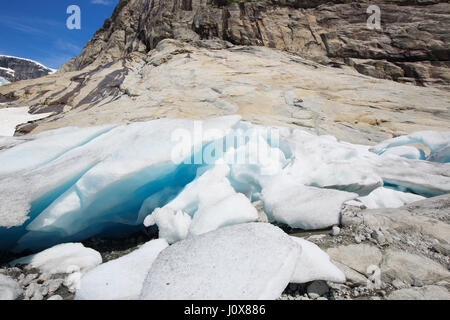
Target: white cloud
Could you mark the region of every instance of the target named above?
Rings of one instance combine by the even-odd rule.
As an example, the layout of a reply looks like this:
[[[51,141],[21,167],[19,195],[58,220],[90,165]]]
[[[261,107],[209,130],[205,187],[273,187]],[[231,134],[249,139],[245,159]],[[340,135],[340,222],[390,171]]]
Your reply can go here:
[[[112,1],[108,0],[91,0],[91,3],[94,4],[107,5],[111,5],[112,3]]]

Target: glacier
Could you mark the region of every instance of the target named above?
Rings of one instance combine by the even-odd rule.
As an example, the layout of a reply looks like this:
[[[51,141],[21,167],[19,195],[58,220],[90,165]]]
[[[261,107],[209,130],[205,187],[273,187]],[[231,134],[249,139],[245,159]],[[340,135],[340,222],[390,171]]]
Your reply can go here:
[[[262,300],[277,299],[289,283],[297,262],[298,255],[302,248],[279,228],[267,223],[248,223],[226,227],[177,242],[161,252],[154,262],[144,282],[140,298],[144,300]]]
[[[0,77],[0,86],[5,85],[10,83],[10,82],[2,77]]]
[[[26,250],[39,251],[61,243],[82,241],[93,236],[124,237],[145,227],[157,225],[160,238],[174,243],[229,226],[257,221],[258,213],[251,203],[261,200],[269,220],[303,229],[323,229],[339,223],[341,206],[349,200],[372,201],[378,207],[398,205],[416,199],[450,193],[450,163],[431,159],[445,159],[450,139],[449,133],[429,132],[394,138],[375,146],[356,145],[341,141],[330,135],[320,135],[297,129],[256,125],[241,120],[240,116],[227,116],[208,120],[162,119],[145,122],[79,128],[69,127],[21,137],[0,137],[0,250],[19,252]],[[427,147],[426,159],[409,144],[419,142]],[[404,146],[408,148],[389,153],[384,151]],[[378,201],[388,196],[392,201]]]
[[[424,131],[418,131],[405,136],[396,137],[385,141],[371,148],[372,151],[378,154],[391,153],[395,153],[407,158],[417,158],[417,153],[419,153],[419,159],[445,163],[450,162],[450,132]],[[428,149],[429,154],[426,156],[424,149]],[[405,149],[409,147],[409,152]],[[416,148],[416,151],[411,150]]]
[[[138,298],[141,292],[144,281],[151,268],[152,264],[161,252],[168,247],[168,243],[162,239],[148,241],[138,249],[126,255],[114,260],[102,264],[86,273],[81,279],[78,290],[76,291],[75,300],[134,300]]]
[[[316,280],[324,280],[339,283],[344,283],[346,279],[345,274],[332,263],[328,254],[321,250],[317,245],[302,238],[295,237],[291,237],[301,248],[293,275],[290,281],[292,283],[305,283]]]

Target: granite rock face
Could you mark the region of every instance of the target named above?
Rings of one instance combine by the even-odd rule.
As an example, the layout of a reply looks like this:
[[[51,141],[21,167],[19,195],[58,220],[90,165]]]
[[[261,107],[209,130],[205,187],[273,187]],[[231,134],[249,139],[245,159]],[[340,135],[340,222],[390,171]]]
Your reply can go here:
[[[381,15],[381,30],[367,28],[369,1],[325,1],[273,0],[244,1],[208,0],[121,0],[112,15],[86,45],[81,54],[63,66],[61,71],[76,71],[92,64],[101,65],[135,52],[146,53],[155,48],[161,40],[169,38],[185,41],[195,41],[201,39],[222,39],[237,45],[264,46],[287,51],[326,65],[339,67],[347,65],[366,75],[424,86],[430,86],[449,89],[449,53],[450,5],[445,1],[377,1]]]
[[[92,65],[80,71],[60,72],[40,79],[23,81],[0,87],[0,103],[7,103],[11,106],[31,106],[30,113],[55,113],[51,117],[18,127],[16,134],[23,134],[70,126],[89,126],[103,124],[143,121],[160,118],[192,118],[201,119],[239,113],[245,120],[260,124],[298,127],[320,134],[331,134],[342,140],[354,143],[371,144],[396,136],[423,130],[449,130],[450,104],[447,91],[402,84],[361,75],[349,67],[338,69],[318,64],[286,52],[259,46],[236,46],[220,40],[199,40],[190,44],[182,41],[167,39],[162,41],[148,54],[135,52],[103,66]]]
[[[280,50],[257,46],[236,46],[221,40],[198,40],[190,44],[182,41],[167,39],[158,43],[157,47],[148,53],[133,52],[126,57],[102,66],[91,65],[80,71],[61,72],[39,79],[23,81],[0,87],[0,103],[7,103],[11,106],[30,106],[32,114],[54,112],[51,117],[18,127],[16,134],[36,133],[41,131],[69,126],[89,126],[101,124],[124,123],[162,118],[187,118],[202,119],[238,113],[245,120],[260,124],[295,127],[321,134],[331,134],[344,141],[370,145],[392,137],[422,130],[450,130],[449,119],[450,101],[446,90],[413,86],[364,76],[347,66],[341,69],[321,65]]]

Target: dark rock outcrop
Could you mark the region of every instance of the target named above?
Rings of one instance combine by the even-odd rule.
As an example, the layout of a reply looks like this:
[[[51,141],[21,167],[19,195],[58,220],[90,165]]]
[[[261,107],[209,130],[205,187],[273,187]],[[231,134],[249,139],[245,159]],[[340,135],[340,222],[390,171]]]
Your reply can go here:
[[[450,80],[449,63],[450,25],[450,4],[446,1],[412,1],[394,0],[378,2],[381,12],[381,30],[372,30],[367,27],[368,15],[366,11],[371,2],[278,0],[244,1],[212,0],[121,0],[112,15],[86,45],[81,54],[63,66],[62,71],[79,70],[94,63],[100,65],[125,56],[132,52],[148,53],[163,39],[170,38],[186,41],[219,38],[238,45],[260,45],[288,51],[323,64],[340,67],[347,65],[366,75],[424,86],[431,86],[449,89]]]
[[[34,61],[17,57],[6,56],[0,55],[0,77],[12,82],[23,80],[34,79],[45,76],[54,72],[55,71],[42,65]]]

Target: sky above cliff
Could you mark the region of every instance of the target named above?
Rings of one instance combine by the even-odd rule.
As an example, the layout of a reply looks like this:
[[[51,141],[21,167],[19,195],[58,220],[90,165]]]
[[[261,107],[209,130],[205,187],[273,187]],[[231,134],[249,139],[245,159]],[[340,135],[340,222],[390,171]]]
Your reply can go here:
[[[46,1],[24,0],[16,0],[14,1],[2,1],[0,15],[0,54],[22,57],[37,61],[51,68],[57,69],[64,63],[80,53],[85,44],[103,24],[105,19],[111,16],[115,6],[119,0],[56,0]],[[81,29],[68,29],[66,23],[71,14],[67,14],[67,8],[71,5],[77,5],[80,9]]]

